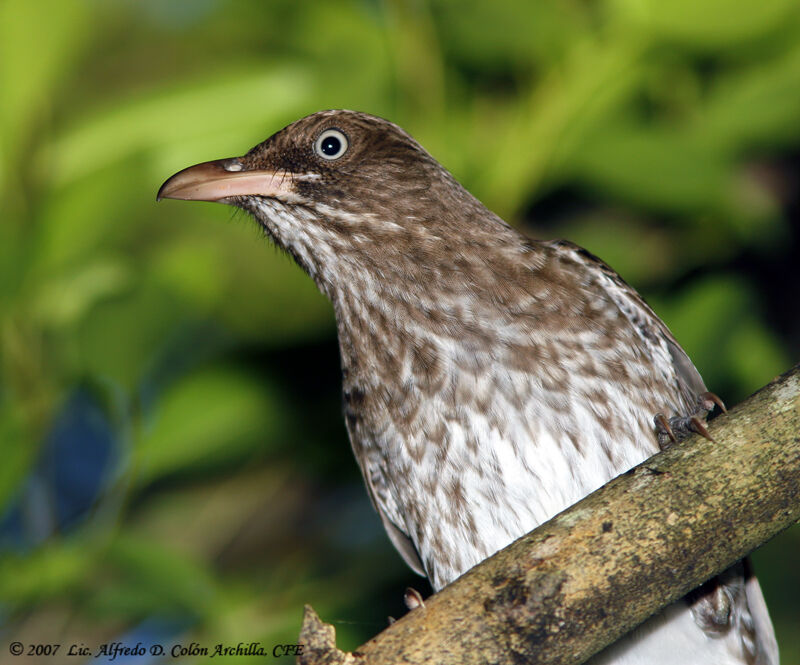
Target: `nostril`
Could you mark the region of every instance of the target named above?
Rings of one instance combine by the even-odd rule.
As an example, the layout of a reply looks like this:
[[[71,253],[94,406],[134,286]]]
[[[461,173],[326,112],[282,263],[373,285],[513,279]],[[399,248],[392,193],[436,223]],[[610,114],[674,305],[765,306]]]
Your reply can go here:
[[[242,171],[244,167],[236,158],[221,161],[221,166],[227,171],[231,172],[235,172]]]

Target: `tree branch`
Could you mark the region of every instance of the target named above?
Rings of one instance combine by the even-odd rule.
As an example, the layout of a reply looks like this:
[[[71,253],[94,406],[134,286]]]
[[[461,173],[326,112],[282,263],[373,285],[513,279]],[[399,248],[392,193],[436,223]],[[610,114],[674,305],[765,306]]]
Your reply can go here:
[[[619,477],[479,565],[349,655],[335,649],[332,628],[322,623],[308,606],[299,642],[309,645],[299,663],[431,664],[510,663],[580,664],[667,605],[719,573],[800,518],[800,364],[709,425],[715,443],[696,436],[653,457]]]

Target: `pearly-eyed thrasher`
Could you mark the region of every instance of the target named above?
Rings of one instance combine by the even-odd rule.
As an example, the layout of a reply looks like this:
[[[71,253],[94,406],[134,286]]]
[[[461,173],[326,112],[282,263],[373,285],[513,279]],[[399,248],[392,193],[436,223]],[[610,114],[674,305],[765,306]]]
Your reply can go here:
[[[402,129],[388,121],[359,112],[337,110],[316,113],[291,124],[241,157],[203,163],[179,172],[164,183],[157,197],[223,202],[249,211],[275,243],[292,255],[334,305],[341,356],[346,426],[370,495],[395,546],[414,570],[428,576],[437,590],[474,565],[655,452],[677,431],[704,431],[702,420],[715,401],[684,351],[642,298],[604,263],[576,245],[563,241],[531,241],[488,210]],[[763,596],[745,561],[661,613],[590,662],[633,665],[778,663],[777,648]]]

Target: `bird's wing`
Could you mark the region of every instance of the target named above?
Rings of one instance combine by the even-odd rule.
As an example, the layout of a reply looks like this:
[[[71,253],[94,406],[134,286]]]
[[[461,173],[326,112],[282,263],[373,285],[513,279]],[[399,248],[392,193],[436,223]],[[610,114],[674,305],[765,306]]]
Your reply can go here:
[[[743,563],[745,574],[745,588],[746,602],[750,612],[756,637],[757,651],[756,665],[779,665],[779,651],[773,628],[766,604],[758,582],[756,578],[749,558],[744,558]]]
[[[581,247],[565,240],[556,240],[552,245],[572,253],[577,261],[590,264],[605,277],[605,290],[619,309],[631,323],[647,345],[655,352],[667,352],[675,373],[676,386],[682,402],[687,411],[686,415],[697,407],[698,396],[704,393],[707,389],[697,369],[667,327],[653,311],[640,294],[622,279],[613,269],[600,259]]]
[[[424,577],[428,575],[424,569],[418,553],[413,543],[410,538],[389,520],[382,510],[377,509],[389,537],[395,547],[399,552],[408,566],[418,574]]]
[[[764,600],[748,559],[744,559],[688,595],[685,600],[690,604],[696,622],[708,635],[718,636],[734,629],[738,635],[746,662],[756,665],[778,665],[778,650],[770,618]],[[681,400],[688,413],[697,408],[698,397],[707,390],[699,372],[667,327],[653,311],[643,298],[612,269],[600,259],[579,246],[567,241],[557,240],[553,245],[576,254],[575,258],[594,265],[603,274],[606,281],[606,291],[620,310],[637,330],[648,346],[655,351],[665,349],[671,359]]]
[[[385,507],[393,506],[383,482],[383,475],[378,472],[376,467],[367,460],[363,468],[363,474],[370,499],[378,514],[391,541],[409,567],[423,577],[427,575],[416,548],[409,536],[396,525],[386,512]]]

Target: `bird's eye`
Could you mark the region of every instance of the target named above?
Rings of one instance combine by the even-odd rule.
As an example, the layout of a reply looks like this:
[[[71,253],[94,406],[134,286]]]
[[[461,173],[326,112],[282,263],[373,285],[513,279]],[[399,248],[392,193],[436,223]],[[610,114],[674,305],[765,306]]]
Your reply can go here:
[[[340,131],[336,129],[330,129],[323,132],[317,139],[315,143],[315,150],[318,155],[324,159],[329,160],[334,160],[339,158],[348,150],[348,141],[346,136]]]

